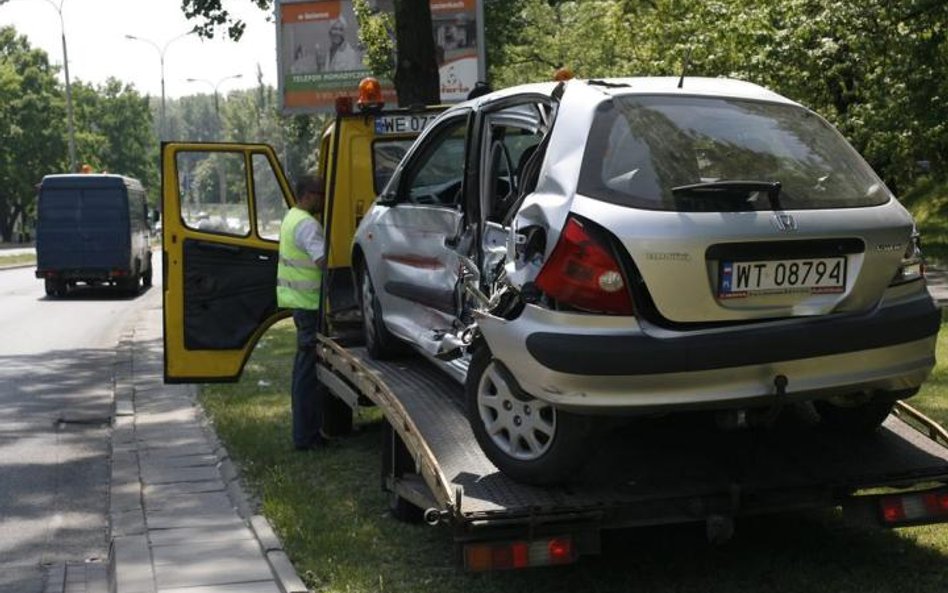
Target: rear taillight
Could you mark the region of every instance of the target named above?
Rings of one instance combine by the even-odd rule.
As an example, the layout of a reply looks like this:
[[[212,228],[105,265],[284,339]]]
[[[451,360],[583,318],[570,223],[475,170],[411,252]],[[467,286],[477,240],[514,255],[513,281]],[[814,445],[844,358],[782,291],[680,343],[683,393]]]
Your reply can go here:
[[[467,570],[477,572],[546,566],[569,564],[575,561],[578,555],[571,538],[566,536],[530,541],[519,541],[484,543],[473,543],[464,545],[464,565]]]
[[[633,304],[624,274],[608,246],[596,240],[587,230],[581,221],[571,217],[567,221],[559,240],[550,257],[537,277],[535,283],[537,287],[557,302],[588,311],[620,315],[633,315]]]
[[[909,282],[923,278],[925,273],[924,264],[921,248],[921,242],[919,234],[914,228],[904,254],[899,268],[891,283],[893,285]]]
[[[879,501],[881,518],[885,524],[893,526],[912,524],[921,524],[948,521],[948,490],[941,490],[895,495],[882,497]]]

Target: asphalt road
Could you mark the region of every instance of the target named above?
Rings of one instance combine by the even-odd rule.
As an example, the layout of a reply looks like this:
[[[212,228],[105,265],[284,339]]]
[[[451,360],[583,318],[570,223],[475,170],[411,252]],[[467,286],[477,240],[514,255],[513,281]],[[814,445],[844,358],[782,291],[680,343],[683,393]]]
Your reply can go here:
[[[107,531],[110,420],[115,347],[122,332],[145,298],[144,294],[134,297],[102,289],[80,288],[61,299],[46,298],[42,282],[33,276],[33,267],[0,270],[0,593],[42,593],[48,568],[68,562],[106,559],[108,546]]]

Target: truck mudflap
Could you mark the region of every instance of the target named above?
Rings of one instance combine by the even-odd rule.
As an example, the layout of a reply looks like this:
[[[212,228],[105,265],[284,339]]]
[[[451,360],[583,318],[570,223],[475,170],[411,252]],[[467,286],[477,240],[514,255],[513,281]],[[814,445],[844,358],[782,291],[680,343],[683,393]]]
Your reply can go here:
[[[604,529],[692,522],[705,523],[711,541],[726,539],[732,534],[735,517],[839,506],[848,512],[860,512],[878,525],[889,526],[948,521],[948,435],[942,427],[902,402],[877,433],[867,438],[851,437],[829,432],[807,406],[791,406],[770,429],[722,432],[703,414],[631,419],[623,427],[602,431],[597,453],[571,484],[542,488],[517,483],[497,470],[478,447],[464,412],[463,389],[458,383],[419,356],[384,362],[371,360],[362,348],[346,348],[326,337],[320,343],[320,376],[335,395],[355,406],[370,401],[379,407],[410,455],[408,474],[389,481],[389,486],[417,504],[433,505],[418,516],[431,523],[451,525],[460,559],[471,571],[561,563],[599,550],[599,533]],[[428,492],[419,492],[419,477]]]

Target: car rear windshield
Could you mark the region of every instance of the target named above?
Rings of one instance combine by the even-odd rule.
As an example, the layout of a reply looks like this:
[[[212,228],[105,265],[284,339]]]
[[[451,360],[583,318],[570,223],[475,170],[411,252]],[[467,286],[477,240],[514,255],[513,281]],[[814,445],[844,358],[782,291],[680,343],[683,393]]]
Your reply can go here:
[[[889,191],[860,156],[829,124],[808,110],[793,105],[726,98],[651,96],[621,96],[601,104],[590,131],[579,181],[578,193],[616,204],[651,209],[681,211],[714,211],[841,208],[879,205],[888,201]]]

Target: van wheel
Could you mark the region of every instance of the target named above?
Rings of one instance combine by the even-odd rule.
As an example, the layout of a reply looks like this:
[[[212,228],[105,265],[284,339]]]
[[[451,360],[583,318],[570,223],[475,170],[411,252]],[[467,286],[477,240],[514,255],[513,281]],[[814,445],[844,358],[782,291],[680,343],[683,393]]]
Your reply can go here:
[[[499,360],[494,359],[489,349],[484,347],[474,353],[469,369],[465,386],[468,419],[477,440],[487,457],[504,473],[517,481],[538,485],[548,485],[569,481],[591,452],[594,445],[590,438],[593,424],[589,417],[564,412],[522,391],[511,373]]]
[[[363,330],[366,348],[372,359],[384,360],[393,357],[400,352],[398,339],[387,330],[382,319],[381,307],[378,301],[368,270],[363,268],[361,276],[362,283],[361,294],[361,304],[363,319]]]
[[[65,281],[50,279],[45,279],[44,283],[45,293],[48,297],[61,297],[67,295],[67,287]]]
[[[895,403],[894,399],[874,397],[867,402],[856,404],[850,404],[840,401],[827,400],[812,402],[821,419],[822,423],[833,429],[849,434],[867,434],[876,431],[892,411]]]
[[[118,281],[117,286],[120,290],[133,295],[138,294],[139,290],[139,275],[133,275],[128,278]]]

